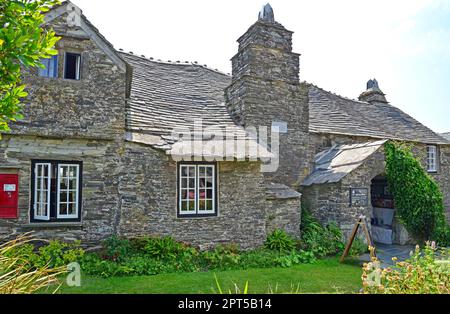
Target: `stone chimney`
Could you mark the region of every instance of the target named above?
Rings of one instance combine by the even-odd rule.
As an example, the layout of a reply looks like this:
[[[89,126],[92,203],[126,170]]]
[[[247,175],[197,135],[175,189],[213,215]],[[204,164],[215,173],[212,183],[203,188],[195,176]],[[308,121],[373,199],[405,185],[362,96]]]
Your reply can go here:
[[[372,79],[374,80],[369,80],[367,83],[367,90],[362,93],[359,97],[358,99],[361,101],[369,102],[370,103],[375,102],[384,103],[388,103],[385,97],[385,95],[380,89],[378,83],[376,79]]]
[[[232,59],[232,82],[225,92],[228,111],[237,124],[247,127],[255,127],[266,126],[270,134],[273,125],[280,129],[280,166],[278,172],[268,176],[281,178],[279,183],[292,184],[298,181],[298,174],[303,171],[303,164],[307,159],[303,152],[307,152],[306,145],[308,138],[308,125],[309,121],[308,100],[308,89],[306,85],[299,82],[299,54],[292,52],[292,33],[275,20],[274,12],[270,4],[266,4],[259,13],[257,21],[237,40],[239,44],[238,52]],[[279,181],[274,178],[273,182]]]
[[[294,84],[298,84],[299,80],[299,54],[292,52],[292,32],[288,30],[282,25],[275,21],[273,9],[271,8],[270,4],[266,4],[259,13],[257,22],[250,27],[247,32],[238,39],[239,47],[238,52],[232,59],[232,73],[233,81],[237,80],[246,75],[250,75],[265,79],[285,81]]]

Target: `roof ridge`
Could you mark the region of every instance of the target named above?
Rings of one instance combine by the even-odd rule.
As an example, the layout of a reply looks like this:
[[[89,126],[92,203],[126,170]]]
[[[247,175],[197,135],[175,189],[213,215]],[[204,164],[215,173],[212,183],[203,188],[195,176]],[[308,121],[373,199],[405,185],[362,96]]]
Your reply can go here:
[[[343,96],[334,92],[325,90],[325,89],[318,86],[316,84],[305,81],[300,82],[305,84],[316,88],[319,89],[324,92],[348,101],[353,101],[359,103],[369,104],[368,102],[357,100],[359,99],[353,99],[349,97]]]
[[[156,59],[152,57],[147,57],[143,55],[136,54],[132,52],[127,52],[120,49],[117,49],[119,50],[115,50],[120,54],[123,54],[138,58],[143,59],[149,62],[157,63],[162,64],[175,65],[179,66],[181,65],[186,66],[190,66],[189,65],[198,67],[203,68],[222,75],[229,77],[231,77],[232,76],[228,73],[223,72],[217,69],[209,68],[206,64],[202,65],[196,61],[192,62],[193,61],[185,61],[183,62],[178,60],[176,61],[172,61],[170,60],[164,61],[161,59]]]

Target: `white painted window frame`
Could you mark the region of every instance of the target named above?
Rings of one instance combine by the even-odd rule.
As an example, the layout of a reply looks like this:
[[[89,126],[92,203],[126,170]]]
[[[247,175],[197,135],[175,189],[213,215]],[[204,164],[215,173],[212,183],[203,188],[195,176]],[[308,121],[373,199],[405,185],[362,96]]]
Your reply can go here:
[[[197,213],[197,194],[198,192],[196,186],[197,169],[196,165],[190,164],[182,164],[181,166],[180,164],[179,174],[180,172],[179,179],[179,205],[178,212],[180,216],[187,215],[196,215]],[[189,168],[193,168],[195,169],[194,176],[194,186],[195,190],[194,203],[194,210],[189,210],[189,205],[191,201],[188,196],[189,194],[190,189],[189,182],[190,181]],[[187,182],[186,190],[187,192],[187,199],[182,198],[183,187],[182,186],[182,178],[186,178]],[[185,201],[189,199],[188,206],[188,210],[186,211],[182,211],[182,203],[183,199]],[[186,171],[187,176],[185,177],[182,175],[183,171],[183,168],[187,168]]]
[[[205,214],[214,214],[215,212],[215,165],[203,164],[198,164],[196,168],[196,181],[197,199],[200,200],[200,177],[200,173],[199,168],[204,166],[205,170],[205,181],[206,183],[206,179],[207,169],[210,168],[212,169],[212,210],[204,210],[200,212],[198,203],[196,207],[197,213],[198,214],[200,215]],[[205,188],[206,194],[208,189],[206,189]]]
[[[51,183],[52,167],[51,163],[36,163],[34,170],[35,175],[34,190],[34,202],[33,206],[34,212],[34,219],[39,220],[50,221],[50,212],[51,198],[50,200],[51,192]],[[38,187],[38,179],[41,180],[41,191],[43,186],[44,180],[43,170],[46,165],[48,170],[47,175],[47,215],[38,215]],[[38,174],[38,168],[42,165],[42,170],[41,174]]]
[[[427,151],[426,159],[427,161],[427,171],[433,173],[433,172],[437,172],[438,152],[437,147],[436,145],[427,145],[426,151]]]
[[[59,163],[57,166],[57,172],[58,176],[57,185],[57,204],[56,209],[57,219],[77,219],[79,212],[79,195],[80,169],[79,164]],[[60,187],[61,183],[60,169],[63,167],[76,167],[76,189],[75,210],[75,214],[60,214],[60,208],[61,202],[60,197],[61,191]],[[69,176],[69,184],[66,190],[62,190],[69,193],[70,187],[70,178],[74,178]],[[68,204],[67,199],[64,203]]]
[[[179,169],[179,181],[178,188],[179,186],[178,201],[178,215],[181,216],[209,215],[216,214],[216,165],[206,164],[180,164]],[[207,168],[212,168],[212,210],[207,210],[199,211],[199,197],[200,195],[199,190],[200,184],[199,167],[205,167],[205,175],[207,172]],[[187,193],[189,193],[189,179],[192,179],[189,175],[189,168],[195,168],[195,177],[194,175],[195,183],[195,196],[194,201],[195,203],[194,210],[182,211],[182,201],[187,199],[182,199],[182,194],[183,190],[182,185],[182,179],[187,178]],[[183,168],[187,168],[187,177],[183,177]]]

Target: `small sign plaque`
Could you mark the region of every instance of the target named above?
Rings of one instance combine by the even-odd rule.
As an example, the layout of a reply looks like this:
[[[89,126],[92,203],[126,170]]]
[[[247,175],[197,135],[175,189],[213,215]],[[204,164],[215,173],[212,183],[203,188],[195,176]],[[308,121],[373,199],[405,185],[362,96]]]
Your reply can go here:
[[[368,189],[366,188],[351,188],[350,191],[350,206],[367,206],[368,204]]]
[[[15,192],[16,190],[16,185],[14,184],[4,184],[4,192]]]

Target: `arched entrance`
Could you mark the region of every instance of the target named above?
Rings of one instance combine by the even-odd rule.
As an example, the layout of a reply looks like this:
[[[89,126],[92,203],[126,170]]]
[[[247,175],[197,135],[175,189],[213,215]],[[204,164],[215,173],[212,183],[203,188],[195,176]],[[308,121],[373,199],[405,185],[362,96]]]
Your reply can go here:
[[[372,237],[375,242],[386,244],[393,244],[394,239],[395,221],[394,223],[395,207],[393,195],[389,191],[387,179],[385,175],[378,175],[371,180],[371,202],[373,210],[372,211],[371,223]]]

